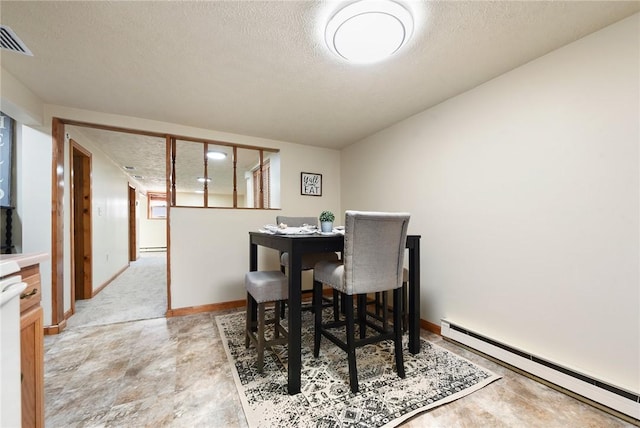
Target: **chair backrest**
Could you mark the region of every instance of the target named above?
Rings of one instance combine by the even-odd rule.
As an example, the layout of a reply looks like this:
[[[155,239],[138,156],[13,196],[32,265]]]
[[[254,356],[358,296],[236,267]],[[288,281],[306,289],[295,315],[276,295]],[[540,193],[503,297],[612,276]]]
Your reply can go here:
[[[344,254],[345,288],[348,295],[370,293],[402,287],[403,277],[403,263],[408,225],[410,217],[410,213],[397,213],[346,211],[345,220],[345,235]]]
[[[290,227],[302,227],[304,224],[318,226],[318,217],[300,217],[280,216],[276,216],[276,224],[280,224],[283,223]]]

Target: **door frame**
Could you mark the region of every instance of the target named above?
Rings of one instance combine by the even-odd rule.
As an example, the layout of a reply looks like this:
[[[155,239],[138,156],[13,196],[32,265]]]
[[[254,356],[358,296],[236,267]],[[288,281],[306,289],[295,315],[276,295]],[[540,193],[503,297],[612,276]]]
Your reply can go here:
[[[56,117],[51,118],[51,151],[52,155],[51,170],[51,198],[52,202],[51,223],[51,259],[52,263],[51,274],[51,324],[45,327],[45,334],[57,334],[63,331],[66,326],[66,320],[70,314],[64,312],[64,263],[65,257],[64,234],[65,164],[65,148],[68,135],[65,131],[66,125],[107,130],[111,131],[164,138],[166,158],[165,166],[167,173],[167,195],[170,191],[169,181],[170,161],[170,147],[171,135],[166,133],[145,131],[136,129],[113,126]],[[166,231],[167,239],[167,267],[166,271],[167,291],[167,312],[171,311],[171,267],[170,226],[170,206],[168,206]],[[74,307],[74,300],[72,295],[72,304],[71,314]],[[66,191],[71,193],[68,186]]]
[[[137,195],[136,188],[129,183],[128,186],[128,195],[129,217],[128,227],[129,233],[129,261],[136,261],[138,257],[137,244],[137,219],[136,215],[137,207]]]

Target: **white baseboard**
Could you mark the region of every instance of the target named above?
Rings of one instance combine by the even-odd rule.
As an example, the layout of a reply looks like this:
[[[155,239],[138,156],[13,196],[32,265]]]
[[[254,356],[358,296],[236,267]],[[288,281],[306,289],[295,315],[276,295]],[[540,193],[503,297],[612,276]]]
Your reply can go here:
[[[508,364],[602,405],[640,421],[640,398],[639,394],[631,392],[551,362],[469,330],[451,321],[443,319],[441,323],[441,332],[442,336],[458,342]]]

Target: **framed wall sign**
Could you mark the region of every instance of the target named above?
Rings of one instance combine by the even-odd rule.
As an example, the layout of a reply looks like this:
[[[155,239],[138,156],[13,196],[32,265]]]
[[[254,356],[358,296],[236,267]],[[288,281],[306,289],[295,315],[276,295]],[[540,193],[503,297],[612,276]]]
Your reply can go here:
[[[322,175],[320,174],[304,172],[301,172],[301,195],[318,196],[322,196]]]

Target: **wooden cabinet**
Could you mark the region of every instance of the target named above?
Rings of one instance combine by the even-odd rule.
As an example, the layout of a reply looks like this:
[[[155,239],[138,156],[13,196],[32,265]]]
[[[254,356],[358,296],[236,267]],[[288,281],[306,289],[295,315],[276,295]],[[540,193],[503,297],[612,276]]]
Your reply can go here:
[[[22,428],[44,427],[44,348],[43,311],[41,305],[41,288],[39,264],[23,267],[20,272],[23,282],[27,282],[27,287],[21,296],[20,306],[21,312],[21,333],[20,337],[21,347],[21,362]]]

